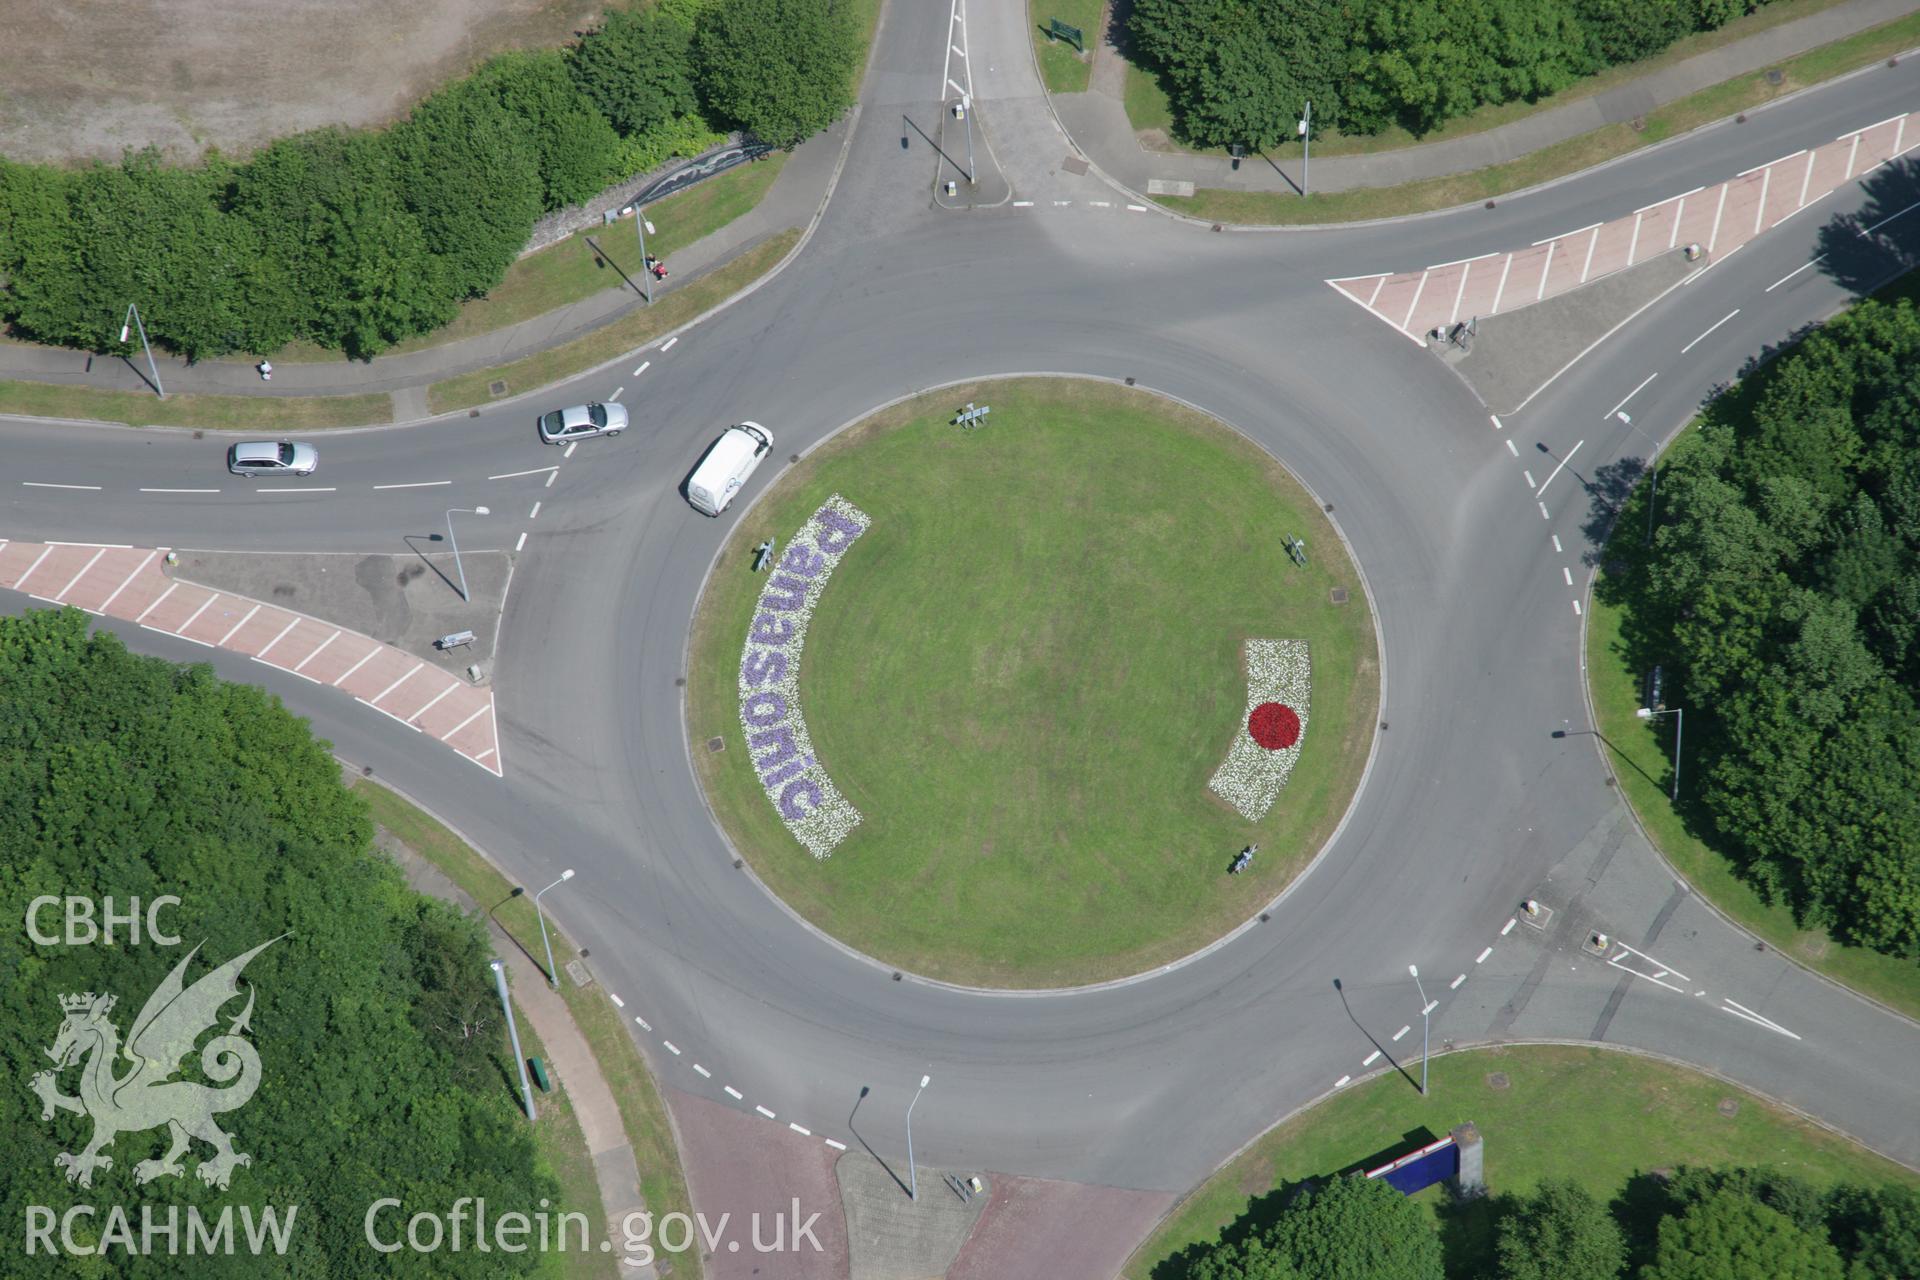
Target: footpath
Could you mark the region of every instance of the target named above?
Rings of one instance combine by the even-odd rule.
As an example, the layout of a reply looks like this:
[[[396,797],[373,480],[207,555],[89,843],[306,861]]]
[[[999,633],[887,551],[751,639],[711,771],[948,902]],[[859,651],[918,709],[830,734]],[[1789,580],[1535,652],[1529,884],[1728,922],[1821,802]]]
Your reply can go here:
[[[1315,193],[1379,187],[1469,172],[1507,161],[1612,124],[1627,123],[1696,92],[1920,10],[1920,0],[1846,0],[1829,8],[1779,25],[1665,67],[1621,85],[1482,132],[1376,154],[1324,157],[1311,174]],[[1109,176],[1136,193],[1191,194],[1185,186],[1244,191],[1298,192],[1299,149],[1285,147],[1285,158],[1258,154],[1243,159],[1237,172],[1227,157],[1148,151],[1141,146],[1123,107],[1127,67],[1116,46],[1111,2],[1097,42],[1089,91],[1052,96],[1055,112],[1077,147]]]
[[[568,342],[647,305],[634,290],[622,284],[533,318],[468,338],[365,361],[276,362],[271,383],[262,380],[251,359],[219,359],[192,363],[157,352],[161,380],[170,396],[183,393],[285,397],[385,392],[394,396],[396,422],[427,417],[426,386],[461,373],[492,367]],[[798,147],[759,204],[745,215],[673,254],[671,278],[653,287],[656,301],[712,273],[785,229],[807,227],[829,195],[852,118],[847,118]],[[125,359],[54,347],[0,341],[0,378],[148,393],[144,354]],[[634,234],[624,221],[603,229],[606,236]]]

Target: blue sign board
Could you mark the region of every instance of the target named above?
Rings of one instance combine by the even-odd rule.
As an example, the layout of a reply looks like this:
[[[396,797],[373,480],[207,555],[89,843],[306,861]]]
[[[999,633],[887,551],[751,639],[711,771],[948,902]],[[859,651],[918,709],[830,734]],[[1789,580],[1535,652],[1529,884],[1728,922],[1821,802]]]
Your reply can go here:
[[[1431,1185],[1456,1177],[1459,1169],[1459,1152],[1452,1136],[1447,1136],[1365,1173],[1367,1179],[1381,1178],[1405,1195],[1411,1195]]]

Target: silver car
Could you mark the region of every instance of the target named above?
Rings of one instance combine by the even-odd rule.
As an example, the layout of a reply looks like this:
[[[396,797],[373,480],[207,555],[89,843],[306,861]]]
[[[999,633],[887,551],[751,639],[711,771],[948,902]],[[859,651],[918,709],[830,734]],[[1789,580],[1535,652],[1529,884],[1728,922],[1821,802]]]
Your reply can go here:
[[[292,441],[259,441],[238,443],[228,451],[228,468],[231,473],[248,477],[290,475],[304,476],[312,474],[317,467],[317,451],[311,444]]]
[[[541,438],[547,443],[565,443],[597,436],[617,436],[629,424],[628,412],[624,405],[594,402],[550,412],[538,419]]]

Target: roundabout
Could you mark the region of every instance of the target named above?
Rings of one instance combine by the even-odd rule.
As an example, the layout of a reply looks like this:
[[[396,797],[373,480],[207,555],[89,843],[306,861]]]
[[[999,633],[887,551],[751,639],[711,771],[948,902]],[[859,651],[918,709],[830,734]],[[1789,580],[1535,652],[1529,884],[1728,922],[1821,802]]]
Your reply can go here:
[[[746,512],[716,559],[692,632],[687,728],[704,786],[728,838],[770,889],[825,933],[887,965],[957,985],[1054,988],[1115,979],[1175,961],[1231,931],[1279,894],[1324,846],[1351,803],[1371,743],[1378,702],[1378,657],[1366,590],[1321,507],[1274,457],[1208,416],[1147,393],[1092,381],[1020,380],[943,390],[883,410],[824,442]],[[972,431],[951,425],[954,403],[992,403],[992,417]],[[1244,875],[1227,876],[1234,852],[1253,844],[1261,853]],[[778,549],[756,574],[754,548],[771,537]],[[1297,563],[1283,540],[1302,539]]]

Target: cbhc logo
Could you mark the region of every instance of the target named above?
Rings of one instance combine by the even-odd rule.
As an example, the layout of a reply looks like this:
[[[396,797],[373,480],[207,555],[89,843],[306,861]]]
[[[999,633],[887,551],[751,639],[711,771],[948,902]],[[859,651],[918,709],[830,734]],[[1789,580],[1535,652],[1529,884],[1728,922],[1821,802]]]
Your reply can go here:
[[[40,946],[85,946],[100,942],[110,946],[115,945],[117,928],[124,928],[126,944],[140,945],[143,922],[147,940],[157,945],[176,946],[181,942],[179,935],[164,933],[158,919],[162,907],[178,907],[182,902],[177,896],[165,895],[152,899],[142,914],[140,898],[130,898],[123,912],[116,912],[114,897],[106,897],[98,903],[87,897],[44,895],[35,898],[29,903],[26,914],[26,927],[29,938]],[[44,909],[63,906],[64,934],[43,933],[40,918]]]

